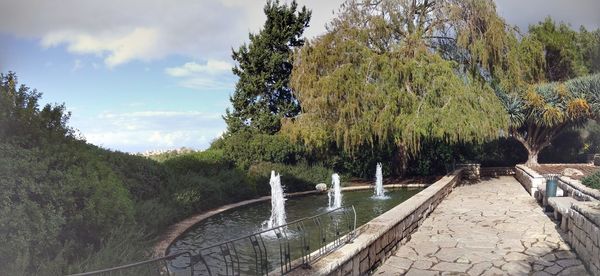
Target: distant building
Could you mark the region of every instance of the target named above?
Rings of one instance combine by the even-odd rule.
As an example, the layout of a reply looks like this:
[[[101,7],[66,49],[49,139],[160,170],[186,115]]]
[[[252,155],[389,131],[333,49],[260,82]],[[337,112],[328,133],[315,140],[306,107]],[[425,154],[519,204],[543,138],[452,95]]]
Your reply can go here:
[[[191,148],[184,147],[182,147],[177,149],[157,150],[149,150],[135,154],[140,156],[149,157],[159,155],[167,154],[171,155],[176,155],[194,152],[197,151]]]

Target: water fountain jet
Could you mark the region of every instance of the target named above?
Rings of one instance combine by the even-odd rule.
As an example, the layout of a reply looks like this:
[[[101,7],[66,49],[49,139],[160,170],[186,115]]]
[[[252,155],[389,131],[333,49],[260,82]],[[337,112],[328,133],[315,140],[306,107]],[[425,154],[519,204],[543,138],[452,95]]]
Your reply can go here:
[[[376,170],[376,180],[374,192],[374,198],[382,199],[386,199],[385,192],[385,191],[383,187],[383,182],[382,167],[381,163],[377,163]]]
[[[270,179],[271,193],[271,205],[272,207],[270,219],[266,223],[267,228],[271,228],[279,226],[286,224],[285,201],[284,195],[283,188],[281,184],[280,175],[275,173],[276,172],[272,170]]]
[[[328,193],[329,203],[329,209],[331,209],[340,208],[342,204],[342,196],[341,191],[340,178],[338,174],[334,173],[332,176],[332,187],[329,191]]]

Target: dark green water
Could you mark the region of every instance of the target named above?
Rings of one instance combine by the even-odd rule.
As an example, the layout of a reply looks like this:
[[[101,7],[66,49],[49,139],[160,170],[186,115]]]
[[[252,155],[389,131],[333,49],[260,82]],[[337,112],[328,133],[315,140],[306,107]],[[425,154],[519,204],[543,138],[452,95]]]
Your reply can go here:
[[[168,251],[168,255],[184,251],[188,251],[197,254],[199,249],[250,234],[263,230],[263,223],[269,219],[271,209],[270,201],[240,207],[211,217],[197,224],[173,244]],[[342,207],[354,206],[357,217],[357,227],[367,222],[411,197],[423,189],[412,189],[403,188],[387,190],[387,199],[372,199],[373,191],[369,190],[343,192],[342,201]],[[288,222],[307,217],[313,216],[327,212],[328,198],[326,194],[321,194],[287,199],[285,205]],[[242,274],[257,274],[255,270],[255,255],[249,241],[241,241],[236,246],[236,258],[240,258]],[[280,268],[279,247],[274,233],[267,233],[263,236],[269,255],[269,270]],[[314,234],[309,235],[311,251],[318,249],[318,230],[314,223],[305,223],[305,232]],[[291,259],[300,258],[300,245],[298,232],[295,228],[288,231],[291,240],[295,241],[291,247]],[[329,226],[330,222],[340,220],[341,214],[337,217],[333,214],[324,218],[323,223]],[[212,256],[207,257],[216,263],[222,257],[222,253],[214,252]],[[182,258],[173,262],[178,266],[183,266],[190,261]],[[346,223],[340,221],[340,225]],[[212,274],[222,274],[217,272]]]

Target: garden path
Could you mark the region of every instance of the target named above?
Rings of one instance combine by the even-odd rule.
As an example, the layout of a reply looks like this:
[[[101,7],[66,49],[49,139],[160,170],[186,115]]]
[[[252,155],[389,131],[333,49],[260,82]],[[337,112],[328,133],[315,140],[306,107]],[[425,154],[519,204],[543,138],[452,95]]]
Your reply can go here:
[[[482,181],[475,184],[459,186],[439,205],[412,236],[411,240],[402,246],[375,271],[374,275],[547,275],[588,275],[587,271],[565,240],[564,234],[535,201],[514,178],[506,177]]]

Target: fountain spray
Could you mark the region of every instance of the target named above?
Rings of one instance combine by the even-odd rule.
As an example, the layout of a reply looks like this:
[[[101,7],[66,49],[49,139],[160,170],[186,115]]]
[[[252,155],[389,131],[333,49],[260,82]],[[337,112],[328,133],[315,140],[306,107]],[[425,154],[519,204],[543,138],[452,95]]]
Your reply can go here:
[[[267,227],[271,228],[279,226],[286,224],[285,203],[283,188],[281,184],[280,175],[275,173],[275,171],[272,171],[270,180],[271,192],[271,201],[272,209],[270,218],[267,222]]]
[[[329,200],[329,209],[333,209],[341,207],[342,202],[342,198],[340,182],[340,178],[338,174],[334,173],[332,176],[332,189],[330,189],[328,194]],[[333,202],[332,200],[333,197]]]
[[[376,170],[376,181],[375,185],[374,196],[377,198],[384,198],[385,196],[385,191],[383,187],[382,164],[381,166],[381,163],[377,163]]]

